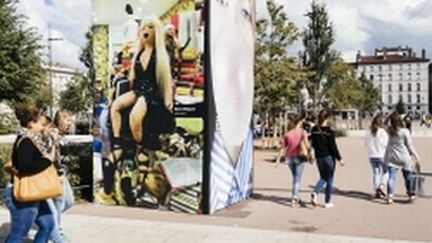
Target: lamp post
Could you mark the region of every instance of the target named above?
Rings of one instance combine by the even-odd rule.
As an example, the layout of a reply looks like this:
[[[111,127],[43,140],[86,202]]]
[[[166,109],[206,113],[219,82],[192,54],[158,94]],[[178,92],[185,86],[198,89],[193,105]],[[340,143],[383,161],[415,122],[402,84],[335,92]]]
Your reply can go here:
[[[52,117],[53,117],[53,93],[52,74],[52,42],[55,41],[59,41],[63,40],[63,38],[55,37],[51,37],[51,28],[49,27],[48,41],[49,59],[49,102],[49,116]]]

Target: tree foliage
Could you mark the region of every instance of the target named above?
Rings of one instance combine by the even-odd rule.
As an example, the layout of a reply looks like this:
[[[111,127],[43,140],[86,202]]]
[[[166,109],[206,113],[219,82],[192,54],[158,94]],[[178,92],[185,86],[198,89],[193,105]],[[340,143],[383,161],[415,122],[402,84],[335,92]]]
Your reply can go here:
[[[395,108],[398,113],[400,114],[404,114],[406,110],[405,109],[405,105],[404,103],[400,98],[397,103]]]
[[[90,31],[86,33],[86,37],[87,41],[86,46],[82,50],[79,58],[82,63],[87,67],[87,74],[78,73],[74,74],[70,83],[68,83],[66,89],[62,92],[60,94],[59,106],[63,109],[65,109],[75,113],[85,112],[93,105],[94,89],[93,81],[95,80],[95,72],[93,63],[92,40],[92,32]]]
[[[41,39],[35,28],[26,27],[26,17],[17,13],[17,0],[1,0],[0,9],[0,80],[0,101],[9,101],[12,106],[32,104],[37,104],[41,108],[47,105],[48,98],[40,97],[40,91],[46,89],[46,73],[42,66],[41,54],[43,47],[40,43]]]
[[[292,104],[293,99],[300,94],[295,87],[299,74],[294,58],[290,57],[287,52],[287,48],[300,36],[297,27],[288,18],[281,5],[277,4],[274,0],[267,0],[267,9],[269,13],[269,19],[261,19],[257,21],[257,38],[256,51],[255,74],[256,83],[255,86],[255,99],[254,103],[256,112],[273,114],[284,109]]]
[[[60,93],[60,97],[59,104],[60,108],[68,110],[74,113],[79,113],[87,110],[92,106],[93,102],[93,96],[89,93],[89,89],[84,87],[88,86],[89,80],[85,74],[79,73],[75,73],[70,82],[66,85],[66,89]]]
[[[304,64],[313,72],[309,77],[308,82],[306,82],[306,88],[312,99],[312,106],[315,112],[318,105],[322,102],[325,97],[325,89],[323,89],[323,84],[326,80],[330,80],[326,77],[328,71],[339,55],[337,52],[331,49],[332,44],[335,42],[334,36],[333,25],[330,21],[326,9],[325,4],[320,4],[313,1],[311,5],[311,10],[304,15],[308,18],[307,28],[303,31],[303,43],[305,50]]]

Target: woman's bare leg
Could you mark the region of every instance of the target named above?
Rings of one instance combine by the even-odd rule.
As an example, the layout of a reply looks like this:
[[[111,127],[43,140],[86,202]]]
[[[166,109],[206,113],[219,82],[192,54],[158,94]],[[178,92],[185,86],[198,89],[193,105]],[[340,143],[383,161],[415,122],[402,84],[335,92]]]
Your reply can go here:
[[[121,116],[120,112],[124,109],[134,104],[134,103],[137,99],[136,95],[134,91],[130,91],[128,92],[123,94],[116,99],[113,103],[111,107],[111,118],[113,137],[119,137],[120,135],[121,123]]]
[[[147,112],[147,105],[146,101],[144,97],[139,97],[136,102],[131,111],[129,119],[130,127],[134,140],[138,143],[140,143],[142,139],[143,133],[142,125],[143,119],[144,119]]]

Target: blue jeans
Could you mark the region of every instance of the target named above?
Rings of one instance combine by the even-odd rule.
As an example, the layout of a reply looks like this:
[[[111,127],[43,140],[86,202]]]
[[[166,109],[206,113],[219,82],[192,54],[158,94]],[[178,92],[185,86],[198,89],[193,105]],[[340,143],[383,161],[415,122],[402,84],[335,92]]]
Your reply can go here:
[[[288,161],[288,165],[291,171],[293,177],[292,184],[292,197],[294,198],[298,198],[300,187],[301,179],[304,169],[304,163],[299,159],[300,158],[296,156],[294,157],[286,157],[286,161]]]
[[[398,168],[390,166],[388,166],[385,168],[387,173],[389,174],[388,189],[387,187],[389,197],[394,197],[395,186],[396,182],[396,177],[398,170]],[[409,195],[415,195],[413,194],[411,186],[412,174],[414,174],[410,171],[402,169],[402,172],[405,184],[406,192]]]
[[[374,190],[378,189],[381,184],[385,185],[387,184],[387,180],[385,170],[385,166],[383,163],[383,159],[381,158],[370,158],[370,162],[372,167],[373,175],[373,188]]]
[[[56,199],[49,199],[48,198],[47,203],[53,215],[54,221],[54,226],[52,231],[50,235],[50,239],[55,243],[61,243],[63,242],[62,238],[60,234],[60,220],[59,222],[61,211],[58,210],[57,206]]]
[[[22,242],[27,235],[31,228],[34,222],[38,225],[39,229],[34,239],[33,243],[44,243],[48,242],[51,232],[54,226],[54,219],[52,214],[46,201],[41,201],[25,203],[19,202],[13,199],[12,192],[12,187],[7,187],[4,193],[4,202],[10,212],[11,218],[11,231],[7,237],[5,243],[13,243]]]
[[[333,182],[335,167],[335,161],[333,157],[331,156],[324,156],[326,157],[317,158],[317,165],[319,170],[320,178],[316,184],[315,187],[314,192],[317,194],[321,191],[324,186],[325,185],[326,185],[325,194],[325,203],[329,203],[331,201],[331,197]]]

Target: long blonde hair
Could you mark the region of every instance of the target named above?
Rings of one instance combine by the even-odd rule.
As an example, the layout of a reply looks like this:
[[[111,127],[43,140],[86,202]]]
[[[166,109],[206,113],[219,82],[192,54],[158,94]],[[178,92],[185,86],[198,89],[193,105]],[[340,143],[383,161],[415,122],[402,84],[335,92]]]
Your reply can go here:
[[[163,98],[167,88],[171,90],[171,77],[170,68],[169,57],[166,50],[165,39],[165,29],[159,19],[155,16],[148,16],[142,20],[140,25],[140,29],[149,24],[153,24],[155,33],[155,46],[154,46],[156,53],[156,77],[158,85]],[[139,42],[137,50],[133,58],[132,62],[135,66],[135,62],[138,57],[138,55],[144,48],[140,40]],[[136,74],[135,76],[134,66],[133,66],[130,71],[129,79],[135,81]]]

